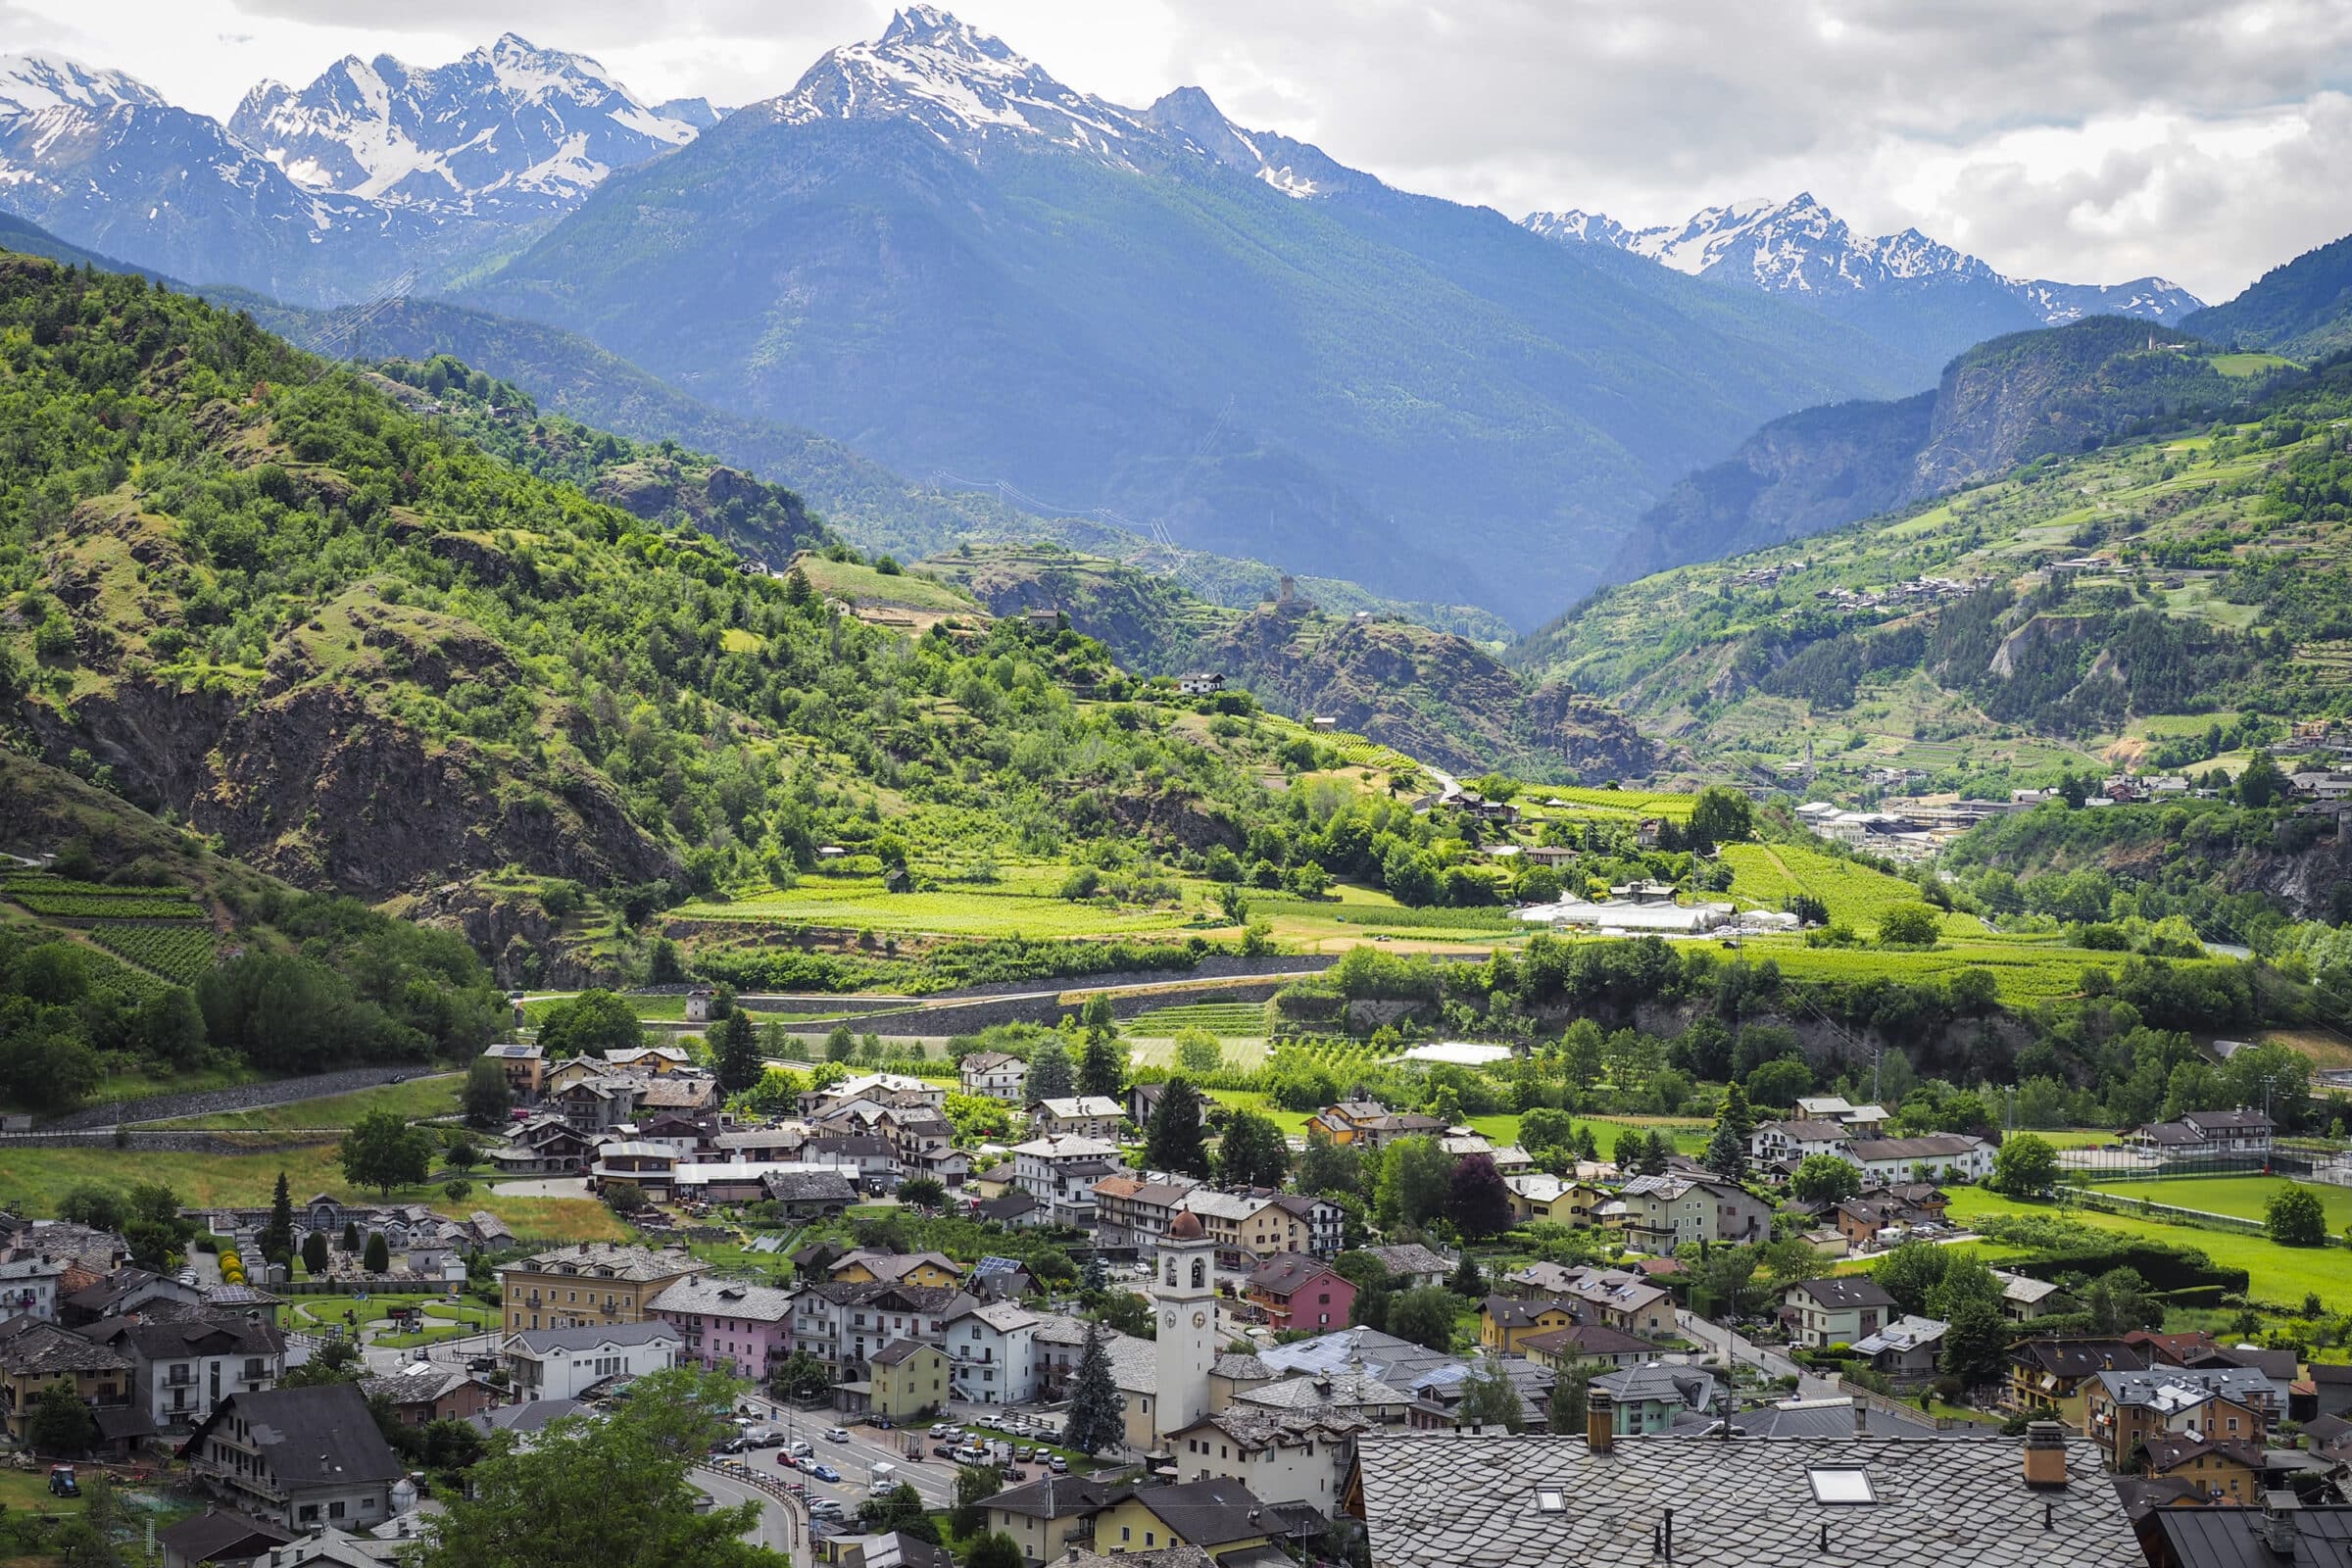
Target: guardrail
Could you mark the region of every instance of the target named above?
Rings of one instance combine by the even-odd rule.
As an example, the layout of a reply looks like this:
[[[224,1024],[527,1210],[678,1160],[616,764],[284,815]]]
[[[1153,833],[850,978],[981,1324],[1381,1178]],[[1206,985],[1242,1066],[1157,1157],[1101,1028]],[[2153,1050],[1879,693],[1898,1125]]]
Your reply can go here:
[[[740,1461],[728,1459],[703,1459],[697,1461],[694,1468],[748,1486],[785,1505],[790,1527],[790,1544],[795,1553],[805,1552],[808,1544],[810,1518],[806,1495],[771,1474],[760,1472]]]

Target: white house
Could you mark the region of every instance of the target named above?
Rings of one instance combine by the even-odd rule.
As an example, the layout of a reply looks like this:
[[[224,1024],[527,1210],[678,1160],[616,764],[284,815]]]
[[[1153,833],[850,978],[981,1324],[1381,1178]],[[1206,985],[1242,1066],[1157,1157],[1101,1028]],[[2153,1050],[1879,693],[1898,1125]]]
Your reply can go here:
[[[1123,1107],[1117,1100],[1100,1095],[1050,1099],[1037,1102],[1031,1111],[1030,1123],[1032,1131],[1040,1137],[1065,1136],[1116,1141],[1124,1115]]]
[[[1994,1147],[1974,1135],[1941,1134],[1919,1138],[1859,1140],[1834,1152],[1861,1168],[1866,1178],[1890,1183],[1909,1180],[1914,1170],[1924,1167],[1935,1178],[1949,1170],[1964,1180],[1981,1180],[1990,1173]]]
[[[1055,1222],[1082,1225],[1091,1224],[1095,1213],[1094,1183],[1122,1169],[1117,1145],[1097,1139],[1075,1136],[1048,1136],[1014,1146],[1014,1182],[1052,1209]]]
[[[950,1359],[951,1389],[956,1398],[981,1404],[1016,1404],[1029,1402],[1035,1396],[1037,1316],[1012,1302],[974,1303],[948,1320],[942,1346]]]
[[[1303,1503],[1327,1514],[1334,1511],[1353,1450],[1353,1436],[1368,1429],[1366,1422],[1337,1412],[1255,1411],[1237,1405],[1168,1435],[1165,1446],[1174,1457],[1180,1482],[1231,1480],[1263,1504]]]
[[[162,1431],[185,1430],[203,1422],[223,1399],[275,1387],[285,1368],[284,1341],[272,1323],[234,1316],[191,1317],[155,1320],[116,1319],[101,1341],[130,1357],[136,1400]]]
[[[579,1398],[594,1386],[615,1379],[633,1379],[675,1365],[684,1343],[678,1330],[666,1322],[653,1322],[522,1331],[510,1336],[503,1349],[518,1396],[525,1399]]]
[[[1022,1103],[1029,1063],[1018,1057],[1002,1052],[977,1052],[962,1058],[958,1065],[961,1092],[1015,1105]]]
[[[1816,1153],[1837,1153],[1851,1140],[1848,1131],[1840,1121],[1829,1118],[1768,1121],[1757,1125],[1750,1136],[1750,1158],[1765,1162],[1795,1161]]]
[[[67,1261],[33,1256],[0,1262],[0,1318],[22,1315],[47,1321],[56,1320],[58,1285],[68,1266]]]

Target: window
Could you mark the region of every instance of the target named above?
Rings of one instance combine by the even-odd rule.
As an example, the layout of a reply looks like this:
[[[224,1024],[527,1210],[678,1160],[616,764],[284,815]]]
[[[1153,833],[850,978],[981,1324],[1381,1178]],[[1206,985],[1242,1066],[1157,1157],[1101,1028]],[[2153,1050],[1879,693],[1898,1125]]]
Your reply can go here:
[[[1806,1472],[1817,1502],[1828,1504],[1874,1504],[1876,1499],[1867,1472],[1858,1468],[1813,1468]]]
[[[1564,1488],[1553,1486],[1538,1487],[1536,1494],[1536,1506],[1540,1513],[1559,1514],[1566,1511],[1566,1492]]]

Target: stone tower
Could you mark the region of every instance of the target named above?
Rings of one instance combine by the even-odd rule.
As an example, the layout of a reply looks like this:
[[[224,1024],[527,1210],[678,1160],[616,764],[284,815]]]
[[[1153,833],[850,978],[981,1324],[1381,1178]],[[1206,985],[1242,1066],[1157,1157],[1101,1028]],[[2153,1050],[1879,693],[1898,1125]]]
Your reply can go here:
[[[1176,1215],[1158,1249],[1153,1298],[1159,1317],[1157,1336],[1157,1396],[1153,1411],[1154,1440],[1189,1426],[1208,1414],[1209,1375],[1218,1348],[1213,1259],[1215,1247],[1197,1216],[1188,1210]]]

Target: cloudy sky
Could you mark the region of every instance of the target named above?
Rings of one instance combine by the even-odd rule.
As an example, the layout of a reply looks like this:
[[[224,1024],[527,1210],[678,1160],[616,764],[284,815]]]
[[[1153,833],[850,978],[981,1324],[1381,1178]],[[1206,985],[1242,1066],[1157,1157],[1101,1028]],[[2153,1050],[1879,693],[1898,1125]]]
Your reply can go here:
[[[965,0],[955,8],[1076,87],[1133,105],[1196,82],[1241,123],[1283,130],[1402,186],[1521,213],[1577,206],[1639,223],[1678,220],[1706,204],[1808,189],[1859,228],[1886,232],[1911,223],[2014,274],[2091,283],[2161,272],[2217,301],[2275,264],[2352,228],[2352,4],[2341,0]],[[596,56],[644,98],[699,93],[731,104],[782,92],[826,46],[878,33],[891,8],[881,0],[0,0],[0,49],[46,48],[133,73],[184,106],[223,116],[258,78],[307,79],[346,52],[438,65],[506,30]]]

